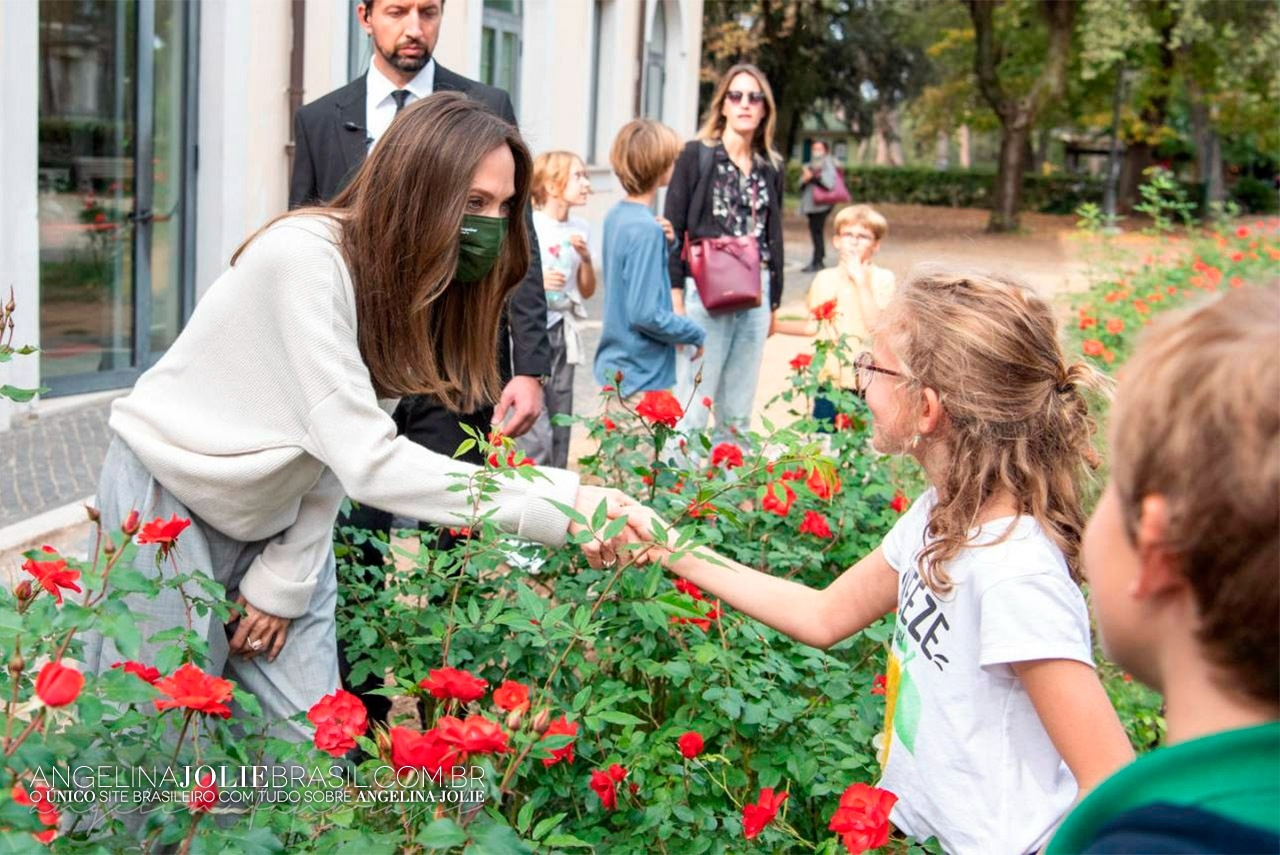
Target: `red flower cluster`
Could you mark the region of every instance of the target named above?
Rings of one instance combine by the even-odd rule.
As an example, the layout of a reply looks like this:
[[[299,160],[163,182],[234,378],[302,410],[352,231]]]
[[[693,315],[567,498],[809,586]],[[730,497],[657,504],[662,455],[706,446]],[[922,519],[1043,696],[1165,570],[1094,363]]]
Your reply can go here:
[[[315,747],[335,757],[341,756],[356,746],[356,738],[365,734],[368,724],[366,708],[357,696],[339,688],[332,694],[326,695],[307,712],[307,719],[317,727],[314,739]]]
[[[63,603],[63,589],[79,593],[83,591],[77,584],[81,572],[69,568],[67,562],[59,556],[55,549],[45,544],[40,551],[53,557],[47,560],[27,559],[22,566],[23,570],[31,574],[39,585],[54,596],[58,606]]]
[[[834,426],[835,430],[839,431],[852,429],[854,425],[852,417],[844,413],[839,413],[835,415]]]
[[[50,661],[44,665],[37,676],[35,683],[35,692],[39,699],[48,707],[63,707],[75,701],[84,685],[86,679],[77,669],[62,665],[60,661]]]
[[[143,525],[137,539],[137,543],[141,545],[150,544],[158,544],[160,557],[167,557],[170,551],[176,546],[177,540],[182,531],[191,525],[191,520],[180,518],[174,513],[167,522],[158,517],[152,521]]]
[[[507,452],[505,464],[508,468],[516,468],[526,466],[535,466],[534,460],[523,456],[523,452],[519,453],[515,450],[511,450]],[[492,452],[487,459],[488,468],[501,468],[503,463],[498,453]]]
[[[819,538],[828,539],[832,538],[833,534],[826,519],[815,511],[809,510],[804,513],[803,521],[799,527],[799,533],[812,535]]]
[[[479,699],[485,694],[488,684],[483,680],[464,670],[447,667],[429,670],[429,676],[420,681],[419,686],[427,691],[434,697],[440,699],[452,698],[462,703],[468,703]]]
[[[496,723],[480,715],[471,715],[464,720],[451,716],[442,716],[436,726],[423,733],[418,733],[408,728],[399,726],[390,728],[392,764],[397,770],[404,768],[418,768],[435,775],[454,766],[465,765],[472,754],[499,754],[510,751],[507,733]]]
[[[814,468],[806,481],[807,486],[816,497],[823,500],[829,500],[841,490],[842,484],[838,476],[833,472],[829,479],[823,475],[819,469]]]
[[[436,729],[442,739],[457,746],[467,754],[480,754],[503,753],[509,751],[508,736],[498,724],[481,715],[472,714],[464,720],[453,716],[444,716],[439,719]]]
[[[576,737],[578,733],[578,723],[568,721],[566,716],[562,716],[551,722],[543,737],[554,736],[569,736]],[[549,767],[566,759],[571,764],[574,760],[574,741],[569,741],[564,747],[549,750],[551,757],[542,759],[543,765]]]
[[[157,668],[134,661],[115,662],[111,667],[113,668],[122,668],[125,673],[132,674],[147,683],[153,685],[160,679],[161,675]]]
[[[695,731],[689,731],[680,736],[677,741],[678,747],[682,756],[686,759],[692,759],[698,756],[704,749],[704,741],[701,735]]]
[[[882,696],[887,696],[887,678],[885,674],[877,674],[873,680],[872,688],[869,692],[873,695]]]
[[[713,402],[712,398],[708,396],[704,396],[701,402],[704,408],[711,409],[713,405]]]
[[[624,780],[627,774],[627,770],[619,764],[613,764],[606,770],[597,770],[592,772],[589,784],[590,789],[598,795],[604,808],[611,811],[617,809],[617,784]]]
[[[747,840],[754,840],[775,817],[782,804],[790,797],[788,792],[775,793],[772,788],[763,788],[760,792],[757,802],[744,805],[743,810],[743,825],[744,835]]]
[[[643,419],[654,425],[662,424],[669,428],[674,429],[678,421],[683,415],[683,410],[677,399],[668,391],[648,391],[644,393],[642,399],[636,408],[636,413]]]
[[[207,813],[217,805],[219,794],[219,789],[216,784],[214,773],[210,771],[200,778],[191,791],[188,806],[191,813]]]
[[[229,718],[232,712],[226,704],[232,698],[233,686],[231,681],[208,675],[195,665],[188,663],[180,667],[173,675],[158,680],[152,685],[167,697],[153,701],[158,711],[182,707],[201,713]]]
[[[60,821],[60,814],[53,802],[50,788],[44,784],[36,784],[30,793],[20,781],[13,785],[12,794],[14,802],[19,805],[35,809],[41,823],[49,827],[45,831],[33,833],[32,836],[39,842],[46,845],[52,842],[58,834],[57,827]]]
[[[790,367],[795,371],[799,372],[809,367],[812,362],[812,356],[809,354],[797,354],[789,363]]]
[[[509,712],[520,711],[528,711],[530,704],[529,687],[514,681],[506,680],[493,692],[493,700],[499,708]]]
[[[674,616],[670,616],[670,623],[676,625],[692,624],[705,632],[709,632],[712,621],[720,618],[722,613],[718,603],[708,611],[703,618],[697,618]],[[703,602],[710,602],[696,584],[684,579],[678,579],[673,582],[678,591],[689,596],[696,601]]]
[[[1121,334],[1124,330],[1124,323],[1122,319],[1116,318],[1111,318],[1106,321],[1105,329],[1109,334]]]
[[[834,319],[836,313],[837,301],[833,299],[822,304],[811,310],[811,314],[814,319],[821,321]]]
[[[858,855],[866,850],[880,848],[887,842],[890,830],[889,814],[898,797],[891,792],[862,783],[855,783],[846,789],[840,798],[839,805],[831,819],[828,828],[839,835],[850,855]]]
[[[889,506],[896,512],[900,514],[904,513],[910,506],[910,502],[907,497],[903,494],[901,490],[897,490]]]
[[[744,461],[743,453],[737,445],[723,441],[712,449],[711,462],[713,466],[720,466],[726,469],[732,469],[743,465]]]
[[[761,506],[764,510],[774,513],[782,517],[787,516],[796,498],[796,494],[786,482],[780,481],[768,485]]]
[[[606,432],[611,432],[617,430],[617,424],[607,416],[602,419],[602,424]]]

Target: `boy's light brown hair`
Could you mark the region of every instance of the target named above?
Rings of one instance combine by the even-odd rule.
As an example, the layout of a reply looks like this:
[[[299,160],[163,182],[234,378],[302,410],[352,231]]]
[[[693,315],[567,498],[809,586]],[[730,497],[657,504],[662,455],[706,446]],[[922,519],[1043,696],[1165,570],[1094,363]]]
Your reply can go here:
[[[681,138],[674,130],[658,121],[650,119],[637,119],[629,122],[620,129],[611,148],[610,162],[623,187],[629,195],[639,195],[654,189],[679,155],[682,147]]]
[[[531,185],[531,196],[535,207],[542,208],[552,196],[558,196],[563,192],[575,164],[582,160],[572,152],[558,150],[540,153],[534,161]]]
[[[1207,657],[1229,681],[1223,689],[1274,705],[1280,699],[1280,473],[1280,289],[1275,284],[1233,292],[1198,309],[1171,315],[1151,327],[1123,370],[1111,425],[1112,475],[1130,540],[1135,542],[1142,500],[1149,495],[1163,495],[1168,509],[1167,548],[1179,557],[1182,571],[1191,586],[1202,623],[1197,637]]]
[[[888,224],[884,216],[870,206],[864,204],[845,206],[837,212],[834,221],[834,234],[838,236],[843,228],[854,226],[862,226],[871,231],[877,241],[881,241],[887,235]]]

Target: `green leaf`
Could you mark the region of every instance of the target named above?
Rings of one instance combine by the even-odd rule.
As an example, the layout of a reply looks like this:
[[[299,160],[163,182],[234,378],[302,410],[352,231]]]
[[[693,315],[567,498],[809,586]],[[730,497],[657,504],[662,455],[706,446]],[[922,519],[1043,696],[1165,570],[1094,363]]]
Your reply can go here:
[[[547,602],[527,585],[517,584],[516,589],[517,600],[520,606],[530,617],[540,620],[546,612]]]
[[[170,674],[180,666],[185,659],[185,651],[177,646],[168,646],[160,649],[155,657],[154,666],[164,674]]]
[[[0,387],[0,397],[6,397],[13,401],[20,403],[28,402],[38,394],[42,394],[49,391],[48,387],[42,387],[31,389],[22,389],[6,384]]]
[[[134,567],[117,565],[112,571],[109,577],[109,583],[114,590],[129,593],[145,593],[153,596],[160,590],[159,580],[148,577]]]
[[[130,659],[137,658],[141,643],[141,632],[136,618],[129,613],[121,611],[113,614],[105,614],[101,617],[100,626],[104,635],[114,641],[121,654]]]
[[[534,808],[534,802],[529,800],[520,810],[517,816],[516,827],[522,834],[527,833],[532,819]]]
[[[453,820],[447,817],[435,820],[424,828],[415,839],[417,843],[429,849],[442,849],[462,845],[468,841],[468,833]]]
[[[603,720],[610,723],[622,726],[635,725],[640,725],[645,724],[643,720],[633,715],[623,712],[615,710],[608,710],[598,713],[598,717]]]
[[[556,846],[572,848],[594,848],[594,844],[585,841],[571,834],[562,833],[548,836],[544,842],[547,846]]]
[[[535,840],[539,840],[555,829],[563,820],[567,815],[566,811],[550,817],[545,818],[539,821],[534,827],[532,836]]]

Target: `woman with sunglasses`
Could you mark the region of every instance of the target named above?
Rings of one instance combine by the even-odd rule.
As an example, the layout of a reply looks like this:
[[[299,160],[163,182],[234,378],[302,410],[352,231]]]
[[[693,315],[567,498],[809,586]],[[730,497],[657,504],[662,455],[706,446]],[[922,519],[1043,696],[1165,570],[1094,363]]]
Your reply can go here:
[[[667,567],[722,601],[804,644],[827,649],[896,612],[886,670],[885,727],[879,751],[883,788],[899,797],[889,817],[899,830],[920,841],[934,835],[945,851],[959,855],[1019,855],[1040,850],[1075,799],[1133,758],[1132,748],[1093,668],[1089,615],[1077,582],[1085,516],[1081,504],[1086,467],[1098,462],[1090,441],[1093,425],[1082,390],[1099,382],[1093,368],[1064,358],[1051,308],[1026,288],[998,277],[928,270],[917,273],[895,293],[875,329],[872,350],[856,359],[855,383],[873,418],[872,448],[916,459],[930,484],[876,547],[822,590],[738,564],[699,548],[672,553],[655,545]],[[639,508],[627,511],[636,532],[655,532],[653,512]]]
[[[766,338],[773,333],[774,315],[782,300],[783,239],[782,235],[783,159],[773,146],[777,111],[768,81],[758,67],[743,63],[730,68],[719,81],[697,139],[687,143],[675,165],[663,212],[672,225],[677,245],[669,259],[674,308],[706,329],[703,359],[695,363],[690,352],[682,353],[677,362],[677,395],[686,408],[681,430],[705,430],[711,410],[702,402],[709,397],[715,410],[717,434],[726,437],[732,428],[744,429],[749,425]],[[759,254],[760,304],[712,314],[705,306],[687,261],[689,244],[707,238],[750,235],[755,239]],[[702,375],[695,395],[695,376]]]

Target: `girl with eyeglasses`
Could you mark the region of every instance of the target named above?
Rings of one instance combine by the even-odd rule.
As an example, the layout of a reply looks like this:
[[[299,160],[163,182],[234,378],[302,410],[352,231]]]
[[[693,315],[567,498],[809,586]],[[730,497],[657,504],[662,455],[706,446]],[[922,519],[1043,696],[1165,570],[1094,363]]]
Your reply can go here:
[[[932,486],[904,513],[878,547],[822,590],[740,565],[699,548],[674,558],[666,545],[653,548],[671,570],[729,604],[803,643],[828,649],[890,613],[897,613],[889,653],[881,786],[899,796],[890,819],[906,835],[922,840],[934,835],[948,853],[1020,854],[1039,850],[1077,797],[1133,758],[1133,750],[1093,668],[1089,618],[1077,575],[1085,517],[1080,493],[1086,468],[1098,462],[1090,441],[1094,426],[1080,390],[1100,380],[1086,364],[1065,362],[1051,308],[1024,286],[996,277],[919,271],[895,293],[875,329],[872,351],[857,358],[855,383],[872,413],[874,450],[914,457]],[[634,508],[629,511],[635,530],[653,532],[653,512]]]
[[[665,200],[664,215],[672,226],[676,243],[668,258],[674,308],[707,331],[703,358],[695,363],[688,350],[678,359],[676,395],[687,408],[679,427],[683,430],[703,430],[712,412],[702,401],[710,397],[715,412],[717,433],[725,439],[733,428],[744,429],[749,425],[766,338],[773,333],[774,316],[783,296],[783,239],[782,235],[783,159],[774,146],[776,108],[768,81],[758,67],[743,63],[730,68],[719,81],[697,139],[686,144],[676,163]],[[723,236],[752,236],[759,251],[760,304],[714,313],[706,308],[688,262],[689,243]],[[702,381],[695,394],[695,378],[700,372]]]

